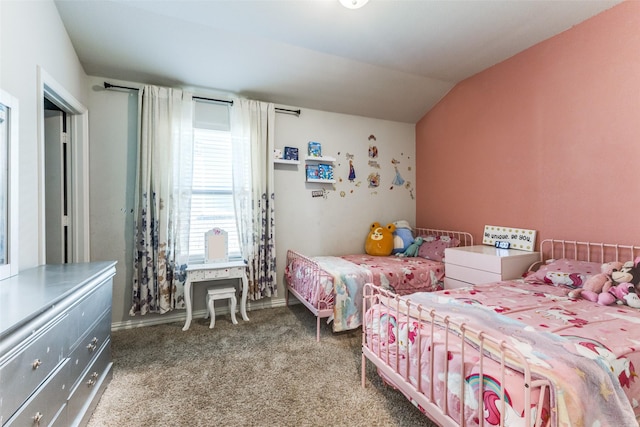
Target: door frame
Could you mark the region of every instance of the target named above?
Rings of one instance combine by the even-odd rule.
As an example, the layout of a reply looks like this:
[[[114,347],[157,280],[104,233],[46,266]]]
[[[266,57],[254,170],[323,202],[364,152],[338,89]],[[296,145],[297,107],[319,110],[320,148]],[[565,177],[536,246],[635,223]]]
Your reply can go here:
[[[39,191],[38,208],[38,261],[40,265],[46,264],[45,185],[45,175],[44,152],[45,148],[44,127],[44,97],[48,99],[69,115],[70,127],[68,131],[70,138],[70,176],[71,220],[71,238],[72,252],[70,256],[70,262],[86,262],[90,261],[89,204],[89,148],[88,109],[47,73],[42,67],[37,66],[37,98],[42,101],[37,103],[37,115],[38,119],[37,140],[38,184]]]

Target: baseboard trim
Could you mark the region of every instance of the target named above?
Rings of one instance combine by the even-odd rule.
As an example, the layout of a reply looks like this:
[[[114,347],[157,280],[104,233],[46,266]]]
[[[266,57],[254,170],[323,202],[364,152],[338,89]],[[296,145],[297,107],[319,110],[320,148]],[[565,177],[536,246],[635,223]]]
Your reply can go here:
[[[123,330],[176,322],[184,322],[186,319],[186,312],[183,310],[177,310],[163,315],[153,314],[149,314],[132,318],[128,320],[116,322],[112,322],[111,327],[111,331]],[[285,299],[277,299],[275,300],[269,299],[252,302],[247,302],[247,314],[250,320],[250,312],[258,310],[287,306]],[[207,309],[193,311],[193,319],[204,318]],[[229,314],[229,310],[228,306],[221,306],[220,308],[216,307],[216,315]],[[289,305],[301,304],[295,298],[291,298]],[[237,317],[240,322],[241,318],[237,312]]]

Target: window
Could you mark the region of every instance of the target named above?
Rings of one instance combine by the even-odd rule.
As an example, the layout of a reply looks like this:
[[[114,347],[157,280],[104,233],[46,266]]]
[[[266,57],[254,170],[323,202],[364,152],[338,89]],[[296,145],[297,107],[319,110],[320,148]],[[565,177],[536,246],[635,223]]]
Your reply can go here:
[[[229,131],[202,129],[195,128],[194,133],[193,160],[193,175],[190,224],[189,254],[191,259],[204,259],[204,234],[215,226],[227,231],[229,239],[229,258],[241,258],[238,238],[233,197],[231,135]]]
[[[217,226],[228,233],[228,254],[230,259],[241,258],[234,202],[234,191],[232,159],[232,140],[230,128],[230,110],[228,104],[203,101],[195,101],[193,115],[193,163],[191,187],[191,207],[189,229],[189,258],[191,262],[204,262],[204,233]]]

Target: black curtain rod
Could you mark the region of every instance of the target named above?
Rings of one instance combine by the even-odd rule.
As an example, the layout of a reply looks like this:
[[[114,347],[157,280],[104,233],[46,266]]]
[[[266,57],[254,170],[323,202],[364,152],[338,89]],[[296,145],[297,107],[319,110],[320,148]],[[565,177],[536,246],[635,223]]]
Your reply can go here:
[[[216,102],[221,103],[225,103],[230,105],[234,105],[232,100],[224,100],[202,97],[196,96],[192,96],[193,99]],[[106,82],[104,82],[105,89],[113,88],[127,90],[139,90],[139,88],[116,85]],[[298,116],[301,114],[301,109],[296,110],[286,109],[276,107],[275,110],[277,112],[291,114]]]

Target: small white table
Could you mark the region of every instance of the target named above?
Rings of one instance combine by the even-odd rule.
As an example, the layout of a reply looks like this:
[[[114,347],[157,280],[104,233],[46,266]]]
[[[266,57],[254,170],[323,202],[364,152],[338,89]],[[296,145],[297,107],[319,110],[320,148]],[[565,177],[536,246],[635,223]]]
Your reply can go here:
[[[183,331],[188,330],[192,319],[192,306],[193,294],[192,285],[197,282],[221,280],[236,278],[241,279],[242,283],[242,293],[240,301],[240,312],[243,320],[248,321],[249,319],[246,313],[246,305],[248,289],[248,280],[246,274],[246,264],[242,261],[234,261],[230,262],[225,262],[206,264],[197,264],[189,265],[186,270],[185,291],[186,319]]]

